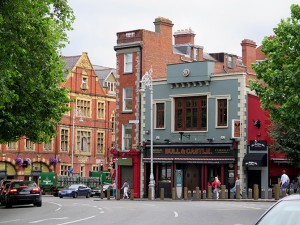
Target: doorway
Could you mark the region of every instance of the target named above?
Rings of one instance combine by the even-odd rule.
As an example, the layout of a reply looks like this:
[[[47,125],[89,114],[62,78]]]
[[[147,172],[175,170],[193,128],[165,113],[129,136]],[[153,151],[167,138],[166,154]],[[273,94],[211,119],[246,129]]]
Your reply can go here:
[[[187,187],[189,191],[190,190],[195,190],[198,185],[199,177],[199,172],[198,168],[194,165],[188,165],[185,170],[184,177],[184,187]]]
[[[247,175],[248,179],[248,188],[251,188],[253,191],[254,184],[257,184],[258,185],[259,193],[259,197],[260,195],[260,191],[262,187],[261,186],[261,171],[259,170],[248,170],[248,177]]]

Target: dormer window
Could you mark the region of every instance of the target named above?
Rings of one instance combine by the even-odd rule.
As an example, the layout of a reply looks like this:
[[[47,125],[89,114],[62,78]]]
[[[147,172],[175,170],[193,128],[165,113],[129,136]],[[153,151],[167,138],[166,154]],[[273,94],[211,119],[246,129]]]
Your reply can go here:
[[[198,49],[196,48],[194,48],[194,61],[198,61]]]
[[[84,90],[88,89],[88,86],[87,81],[88,81],[87,77],[82,77],[82,80],[81,89],[85,89]]]

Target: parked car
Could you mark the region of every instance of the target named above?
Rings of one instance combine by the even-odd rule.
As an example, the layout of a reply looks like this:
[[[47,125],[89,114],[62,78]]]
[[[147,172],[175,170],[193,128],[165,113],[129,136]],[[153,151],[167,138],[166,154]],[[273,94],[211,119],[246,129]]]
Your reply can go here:
[[[103,188],[104,197],[107,197],[107,191],[110,190],[110,196],[114,195],[113,194],[112,189],[112,185],[110,184],[105,184],[104,183]],[[95,187],[97,188],[93,188],[91,192],[91,197],[96,196],[101,196],[101,187]]]
[[[63,189],[58,192],[58,196],[61,198],[66,197],[70,197],[77,198],[79,196],[86,196],[84,197],[89,198],[91,195],[91,188],[90,188],[83,184],[73,184],[69,186],[68,187]]]
[[[298,194],[295,194],[288,196],[281,199],[271,206],[258,220],[255,224],[256,225],[291,225],[298,224],[300,220],[300,195]]]
[[[35,182],[31,181],[12,181],[11,183],[7,183],[4,190],[5,191],[4,198],[4,203],[7,208],[13,207],[12,206],[12,205],[16,205],[33,204],[38,207],[42,207],[42,198],[41,191],[37,184]]]

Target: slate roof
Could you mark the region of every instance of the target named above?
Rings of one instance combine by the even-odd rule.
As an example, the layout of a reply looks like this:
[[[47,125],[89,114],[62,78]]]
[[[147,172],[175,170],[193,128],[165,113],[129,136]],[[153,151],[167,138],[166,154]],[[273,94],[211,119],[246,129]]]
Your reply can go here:
[[[116,69],[112,68],[106,67],[95,65],[93,65],[93,69],[94,67],[95,72],[99,79],[102,85],[104,81],[108,75],[112,72],[115,74],[116,74]]]
[[[63,58],[66,64],[64,67],[65,72],[66,71],[64,75],[65,77],[65,79],[68,75],[70,70],[72,70],[80,58],[82,56],[80,55],[76,56],[63,56]]]

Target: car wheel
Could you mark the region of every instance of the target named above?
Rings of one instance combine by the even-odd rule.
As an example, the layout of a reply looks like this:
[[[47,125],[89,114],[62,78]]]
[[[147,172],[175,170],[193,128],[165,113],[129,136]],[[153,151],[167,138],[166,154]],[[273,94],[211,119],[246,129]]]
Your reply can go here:
[[[35,206],[40,207],[42,206],[42,201],[38,201],[40,202],[35,203]]]
[[[73,195],[73,198],[77,198],[78,197],[78,193],[76,191]]]
[[[63,198],[63,196],[59,196],[59,198]]]
[[[5,207],[6,205],[6,208],[12,208],[12,204],[10,203],[6,203]]]
[[[90,193],[87,193],[86,198],[90,198]]]

